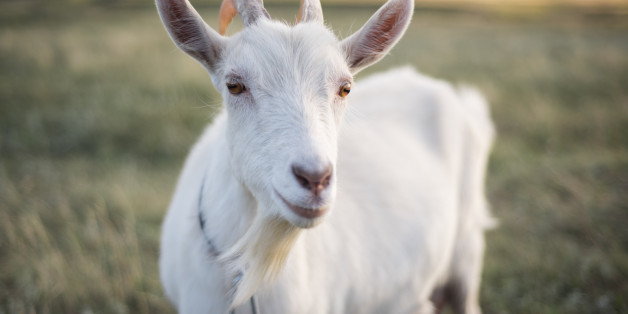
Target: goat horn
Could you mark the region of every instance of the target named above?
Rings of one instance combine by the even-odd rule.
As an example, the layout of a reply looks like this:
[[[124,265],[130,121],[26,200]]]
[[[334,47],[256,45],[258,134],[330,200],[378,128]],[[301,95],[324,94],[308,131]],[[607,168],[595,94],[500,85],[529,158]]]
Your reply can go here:
[[[254,24],[259,18],[263,17],[269,19],[270,16],[263,6],[263,0],[223,0],[220,10],[219,17],[219,34],[224,35],[228,26],[231,22],[236,13],[239,13],[245,27]]]
[[[233,18],[237,13],[237,11],[233,4],[233,0],[224,0],[220,8],[219,15],[219,32],[221,35],[225,35],[227,27],[231,22]]]
[[[300,6],[299,13],[297,18],[297,22],[316,22],[323,23],[323,14],[321,6],[320,0],[300,0]]]

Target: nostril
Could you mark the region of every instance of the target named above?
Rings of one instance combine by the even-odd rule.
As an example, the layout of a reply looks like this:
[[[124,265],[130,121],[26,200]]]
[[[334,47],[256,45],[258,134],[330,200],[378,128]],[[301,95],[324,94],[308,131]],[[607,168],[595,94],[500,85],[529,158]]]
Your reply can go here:
[[[331,163],[321,170],[317,171],[310,171],[299,165],[293,165],[292,170],[295,177],[299,183],[302,187],[308,190],[313,191],[313,193],[318,194],[324,189],[329,186],[331,181],[333,170]]]
[[[321,181],[321,185],[322,183],[323,187],[325,187],[329,186],[332,176],[332,172],[330,168],[330,170]]]
[[[302,187],[308,189],[308,190],[311,189],[311,185],[310,182],[307,177],[303,175],[303,170],[297,167],[293,167],[293,173],[295,177],[299,183]]]
[[[318,182],[324,187],[325,187],[329,186],[332,176],[333,171],[331,166],[328,166],[324,171],[320,177],[319,181]]]

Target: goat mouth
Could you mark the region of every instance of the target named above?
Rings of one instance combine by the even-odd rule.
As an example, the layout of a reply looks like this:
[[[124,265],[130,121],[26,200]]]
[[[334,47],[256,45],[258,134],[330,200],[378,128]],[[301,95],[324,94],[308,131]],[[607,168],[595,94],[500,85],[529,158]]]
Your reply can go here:
[[[328,211],[329,206],[325,206],[318,208],[307,208],[295,205],[286,200],[280,193],[276,192],[279,197],[290,210],[297,215],[303,218],[310,219],[318,218],[324,215]]]

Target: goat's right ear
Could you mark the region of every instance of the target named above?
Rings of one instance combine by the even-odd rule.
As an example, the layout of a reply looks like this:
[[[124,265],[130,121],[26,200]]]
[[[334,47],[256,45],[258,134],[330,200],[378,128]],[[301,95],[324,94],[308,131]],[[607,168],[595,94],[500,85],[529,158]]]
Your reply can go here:
[[[380,60],[397,42],[401,37],[409,25],[414,9],[414,0],[389,0],[366,22],[364,26],[352,35],[341,42],[341,46],[345,53],[350,70],[354,74]]]
[[[196,11],[187,0],[155,0],[161,19],[172,39],[179,48],[198,61],[213,75],[216,70],[216,66],[219,62],[227,40],[207,25]]]

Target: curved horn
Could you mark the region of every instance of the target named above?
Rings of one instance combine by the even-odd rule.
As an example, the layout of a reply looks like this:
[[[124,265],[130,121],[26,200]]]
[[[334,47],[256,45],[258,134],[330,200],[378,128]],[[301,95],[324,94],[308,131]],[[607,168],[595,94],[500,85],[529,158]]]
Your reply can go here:
[[[299,14],[297,18],[297,22],[317,22],[322,23],[324,22],[322,10],[320,0],[301,0],[300,8],[299,10]]]
[[[236,14],[239,13],[245,27],[254,24],[258,19],[262,17],[270,19],[270,16],[263,6],[263,0],[223,0],[220,10],[219,17],[219,31],[221,35],[224,35],[228,26]]]

